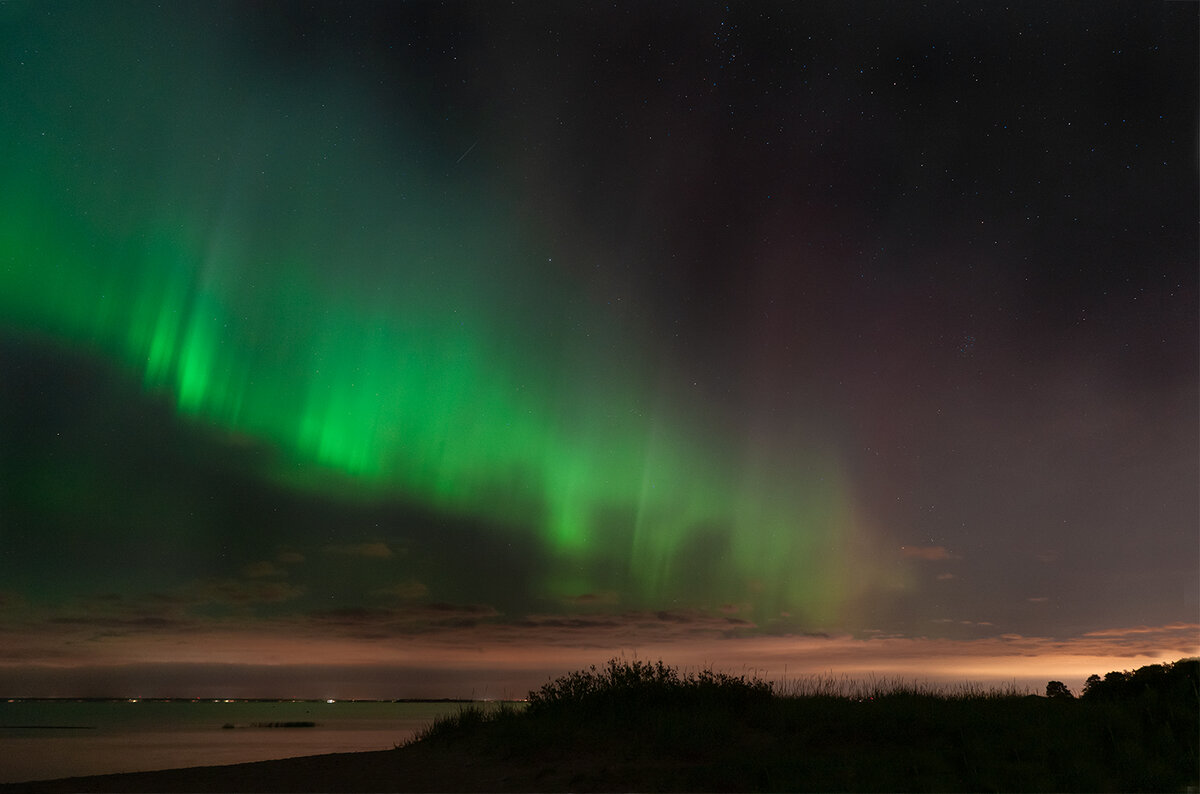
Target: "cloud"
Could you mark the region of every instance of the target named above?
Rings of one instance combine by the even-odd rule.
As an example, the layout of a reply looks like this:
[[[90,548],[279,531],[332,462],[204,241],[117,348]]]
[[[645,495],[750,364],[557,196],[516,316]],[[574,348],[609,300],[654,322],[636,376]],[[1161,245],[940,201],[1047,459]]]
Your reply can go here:
[[[0,609],[7,610],[13,610],[26,607],[26,602],[25,597],[15,592],[7,591],[0,591]]]
[[[513,642],[534,644],[542,642],[561,647],[619,647],[625,644],[638,644],[640,638],[657,642],[674,642],[704,639],[710,641],[742,635],[757,628],[751,621],[726,615],[717,615],[691,610],[637,611],[588,615],[558,615],[532,614],[515,621],[496,625]]]
[[[394,552],[386,543],[377,541],[354,544],[334,545],[327,546],[326,550],[334,554],[377,559],[387,559],[395,556]]]
[[[413,612],[421,611],[431,614],[459,614],[482,615],[495,615],[499,614],[496,609],[488,605],[476,604],[458,604],[443,602],[435,602],[408,611]]]
[[[286,572],[271,561],[261,561],[243,567],[242,572],[243,576],[250,578],[258,578],[282,576],[286,575]]]
[[[543,616],[532,616],[516,621],[513,625],[519,628],[540,630],[553,629],[562,629],[572,631],[583,631],[590,632],[620,628],[624,625],[620,620],[611,617],[599,616],[563,616],[545,615]]]
[[[939,561],[957,559],[957,555],[953,555],[943,546],[900,546],[901,557],[929,561]]]
[[[243,606],[252,604],[281,603],[297,598],[305,592],[305,588],[283,582],[256,580],[247,581],[231,580],[210,580],[197,583],[187,590],[194,600],[201,603],[214,603],[235,606]]]
[[[862,636],[772,633],[729,614],[693,611],[503,615],[491,605],[468,603],[406,603],[383,608],[355,605],[287,614],[254,615],[242,605],[289,594],[285,582],[253,580],[197,583],[181,589],[186,599],[130,596],[0,616],[0,667],[6,680],[20,683],[23,669],[58,669],[150,663],[294,665],[296,680],[304,680],[304,670],[330,664],[392,666],[398,671],[435,668],[454,672],[468,683],[505,670],[538,671],[527,683],[534,687],[555,675],[625,654],[680,666],[710,666],[735,672],[750,666],[779,675],[786,666],[791,676],[831,671],[851,677],[882,675],[945,681],[1020,681],[1042,691],[1046,680],[1061,680],[1077,690],[1087,676],[1200,654],[1200,624],[1180,622],[1158,626],[1097,627],[1085,634],[1057,638],[996,633],[989,623],[940,618],[941,624],[960,624],[974,636],[954,639],[865,631]],[[219,599],[234,610],[216,616],[201,607]],[[289,691],[309,697],[324,694],[315,682]],[[404,697],[383,687],[358,696]]]
[[[563,599],[563,602],[569,605],[580,606],[610,606],[619,603],[619,595],[614,591],[606,591],[599,593],[586,593],[576,596],[571,596]]]
[[[1190,631],[1194,634],[1200,633],[1200,624],[1186,623],[1179,622],[1156,627],[1143,625],[1134,627],[1114,628],[1098,630],[1084,633],[1083,637],[1134,637],[1141,635],[1186,632]]]
[[[363,607],[346,607],[320,610],[310,613],[310,617],[314,620],[322,622],[329,622],[343,624],[357,624],[375,622],[391,618],[397,613],[387,609],[374,609]]]
[[[285,564],[296,564],[303,563],[305,559],[304,555],[295,551],[286,550],[279,553],[276,558],[278,562]]]
[[[378,589],[376,593],[382,595],[397,598],[403,600],[413,600],[421,598],[428,594],[428,587],[424,584],[414,579],[409,579]]]
[[[1039,597],[1030,597],[1025,600],[1031,603],[1043,603],[1049,601],[1049,598],[1044,596]]]
[[[473,631],[500,614],[493,606],[479,604],[455,604],[443,603],[415,604],[392,608],[345,607],[317,610],[300,617],[298,625],[295,618],[283,620],[299,627],[319,628],[320,636],[327,638],[342,637],[377,640],[420,635],[440,635],[452,640],[460,632]]]
[[[955,574],[947,572],[944,572],[937,574],[936,579],[942,581],[958,578]]]

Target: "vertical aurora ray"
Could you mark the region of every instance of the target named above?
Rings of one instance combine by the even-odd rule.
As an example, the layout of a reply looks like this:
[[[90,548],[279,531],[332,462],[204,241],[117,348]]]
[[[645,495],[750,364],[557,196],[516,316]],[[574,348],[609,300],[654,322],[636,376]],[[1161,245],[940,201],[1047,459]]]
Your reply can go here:
[[[652,347],[593,308],[577,308],[604,337],[580,336],[566,315],[571,283],[535,267],[533,232],[517,233],[499,201],[479,188],[459,186],[421,166],[418,146],[374,131],[370,104],[319,86],[300,91],[257,85],[253,95],[220,70],[211,78],[233,96],[214,103],[212,86],[173,85],[171,73],[121,83],[114,74],[58,76],[67,95],[40,102],[41,83],[11,72],[1,85],[15,110],[0,125],[0,330],[9,335],[40,334],[102,356],[199,424],[269,446],[278,452],[261,476],[344,497],[405,499],[434,509],[534,530],[558,565],[545,584],[558,597],[620,587],[625,599],[642,605],[752,603],[763,613],[787,610],[819,619],[830,617],[839,597],[846,498],[834,466],[818,462],[819,450],[802,450],[767,465],[754,449],[737,449],[737,426],[698,429],[678,422],[669,409],[671,390],[651,387]],[[214,70],[208,62],[188,63],[183,45],[172,57],[176,74]],[[69,61],[81,69],[86,51]]]

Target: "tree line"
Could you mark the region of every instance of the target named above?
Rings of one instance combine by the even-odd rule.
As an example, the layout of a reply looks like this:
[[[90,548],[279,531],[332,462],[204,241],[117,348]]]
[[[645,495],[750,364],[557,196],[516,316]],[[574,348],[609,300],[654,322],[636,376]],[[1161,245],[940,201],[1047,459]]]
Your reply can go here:
[[[1080,694],[1080,699],[1095,700],[1123,700],[1147,697],[1176,699],[1180,701],[1195,700],[1200,696],[1200,659],[1192,658],[1170,663],[1147,665],[1132,671],[1114,671],[1106,673],[1102,679],[1097,673],[1088,677]],[[1070,699],[1076,696],[1062,681],[1048,681],[1045,695],[1051,698]]]

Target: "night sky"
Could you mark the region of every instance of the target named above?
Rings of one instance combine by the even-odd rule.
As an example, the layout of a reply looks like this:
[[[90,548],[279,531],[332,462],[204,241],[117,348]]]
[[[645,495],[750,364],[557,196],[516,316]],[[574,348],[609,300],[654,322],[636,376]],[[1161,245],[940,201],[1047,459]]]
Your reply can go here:
[[[617,655],[780,675],[816,671],[961,680],[1067,680],[1200,653],[1200,384],[1197,3],[964,3],[0,2],[0,695],[395,697],[522,694],[549,676]]]

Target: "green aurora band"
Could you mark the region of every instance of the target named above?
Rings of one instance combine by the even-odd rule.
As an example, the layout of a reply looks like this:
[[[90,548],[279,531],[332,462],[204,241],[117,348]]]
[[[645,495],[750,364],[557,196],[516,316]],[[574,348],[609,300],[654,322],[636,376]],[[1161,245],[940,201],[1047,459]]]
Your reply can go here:
[[[168,399],[179,415],[232,439],[246,439],[274,451],[261,476],[338,498],[399,500],[536,534],[558,563],[543,587],[560,597],[620,588],[624,605],[662,607],[704,591],[703,604],[751,603],[759,617],[788,612],[819,624],[831,620],[845,597],[849,517],[842,477],[816,450],[763,450],[730,427],[696,428],[671,408],[687,398],[655,370],[651,343],[578,297],[566,274],[555,274],[482,176],[453,176],[433,145],[413,130],[378,133],[376,101],[341,82],[238,81],[234,68],[190,61],[188,43],[92,41],[67,53],[67,35],[43,42],[39,60],[0,77],[8,108],[0,117],[0,331],[12,337],[37,336],[101,357],[139,381],[148,399]]]

